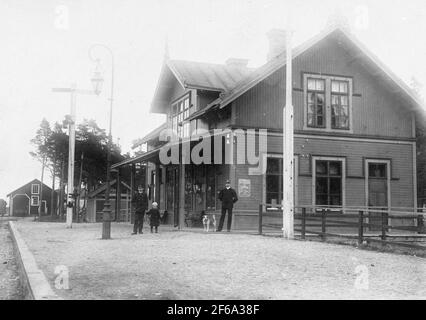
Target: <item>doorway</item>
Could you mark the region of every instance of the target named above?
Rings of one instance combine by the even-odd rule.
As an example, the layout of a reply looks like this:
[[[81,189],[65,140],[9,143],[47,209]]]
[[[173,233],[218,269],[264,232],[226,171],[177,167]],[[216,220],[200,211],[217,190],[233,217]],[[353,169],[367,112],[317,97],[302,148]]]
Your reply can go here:
[[[365,163],[366,191],[366,206],[372,210],[368,213],[369,222],[378,226],[370,226],[369,230],[380,230],[382,222],[382,212],[386,212],[390,210],[390,160],[383,160],[367,159]],[[387,220],[385,224],[388,224]]]

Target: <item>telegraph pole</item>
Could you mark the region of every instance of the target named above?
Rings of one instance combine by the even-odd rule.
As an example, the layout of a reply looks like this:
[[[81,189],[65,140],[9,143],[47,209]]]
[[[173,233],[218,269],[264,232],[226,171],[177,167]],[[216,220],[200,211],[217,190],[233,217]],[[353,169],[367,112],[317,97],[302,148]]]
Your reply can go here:
[[[286,35],[286,104],[283,110],[283,230],[283,237],[286,239],[294,239],[294,133],[293,118],[294,114],[292,102],[292,57],[291,36],[290,23]]]
[[[74,172],[75,150],[75,132],[76,110],[76,94],[94,94],[94,91],[84,90],[77,90],[75,82],[68,88],[53,88],[52,91],[55,92],[65,92],[70,93],[71,101],[70,118],[68,123],[69,137],[69,146],[68,169],[68,175],[67,198],[66,228],[72,228],[73,212],[73,208],[75,205],[73,196],[74,186]]]

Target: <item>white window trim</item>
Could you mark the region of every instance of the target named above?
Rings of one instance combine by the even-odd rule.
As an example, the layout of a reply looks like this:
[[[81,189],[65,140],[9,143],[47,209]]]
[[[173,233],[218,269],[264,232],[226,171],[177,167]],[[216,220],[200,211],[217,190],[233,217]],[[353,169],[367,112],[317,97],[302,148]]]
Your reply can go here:
[[[296,207],[298,204],[298,183],[299,161],[299,157],[298,155],[294,155],[294,171],[295,173],[293,178],[294,184],[294,206]],[[263,158],[262,160],[264,165],[267,166],[267,158],[283,158],[283,155],[281,154],[267,153],[263,153]],[[263,174],[262,185],[262,203],[266,203],[266,167],[265,170],[265,174]]]
[[[315,74],[303,73],[303,104],[304,108],[303,123],[303,130],[307,130],[316,131],[353,133],[353,103],[352,99],[353,91],[353,79],[349,77],[329,76]],[[325,80],[325,120],[326,124],[325,128],[311,127],[307,126],[307,113],[308,109],[307,104],[307,78],[320,79]],[[347,81],[349,85],[348,86],[348,93],[349,107],[348,111],[349,117],[349,129],[335,129],[331,128],[331,80],[343,81]]]
[[[31,187],[31,194],[39,194],[40,192],[40,184],[32,184]],[[37,188],[37,192],[33,192],[35,185]]]
[[[382,163],[387,164],[387,205],[388,211],[390,211],[391,205],[391,182],[390,184],[391,178],[391,160],[385,159],[381,159],[367,158],[369,159],[365,159],[364,167],[365,185],[365,205],[367,208],[369,207],[368,202],[369,189],[368,188],[369,176],[368,167],[369,163]]]
[[[39,196],[36,196],[32,195],[31,198],[31,202],[30,202],[32,207],[36,206],[37,207],[39,206],[40,200]],[[33,204],[33,197],[34,199],[37,198],[37,204]]]
[[[346,208],[346,158],[342,157],[333,157],[317,156],[313,156],[312,159],[312,205],[316,207],[316,161],[318,160],[333,161],[338,161],[342,162],[342,208]]]

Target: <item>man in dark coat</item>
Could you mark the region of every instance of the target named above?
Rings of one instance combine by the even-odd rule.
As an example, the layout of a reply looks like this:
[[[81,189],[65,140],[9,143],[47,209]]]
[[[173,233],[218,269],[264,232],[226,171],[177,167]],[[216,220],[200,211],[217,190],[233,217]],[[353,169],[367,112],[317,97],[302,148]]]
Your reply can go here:
[[[132,235],[138,234],[136,233],[142,234],[143,224],[145,212],[147,210],[148,206],[148,199],[143,187],[139,185],[138,189],[138,193],[136,193],[133,197],[132,202],[133,208],[135,215],[134,226]]]
[[[223,226],[226,213],[227,211],[228,213],[227,231],[230,232],[232,220],[232,216],[233,204],[239,200],[235,191],[231,186],[229,180],[227,180],[225,185],[225,189],[221,190],[219,194],[219,199],[222,203],[221,217],[220,218],[219,225],[217,231],[218,232],[222,231]]]

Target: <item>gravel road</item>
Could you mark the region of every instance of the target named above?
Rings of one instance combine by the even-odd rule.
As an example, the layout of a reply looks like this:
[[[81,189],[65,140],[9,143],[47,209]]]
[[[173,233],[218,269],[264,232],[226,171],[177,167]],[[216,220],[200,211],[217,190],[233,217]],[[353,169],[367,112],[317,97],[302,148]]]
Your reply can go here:
[[[34,255],[39,266],[45,273],[53,288],[56,276],[53,270],[60,265],[66,266],[69,271],[69,290],[56,290],[57,294],[67,299],[426,299],[426,258],[363,250],[348,246],[316,242],[288,241],[278,238],[266,237],[243,234],[181,232],[161,229],[159,234],[150,234],[147,229],[143,235],[130,236],[132,226],[128,224],[112,224],[112,240],[100,240],[101,224],[74,224],[72,230],[59,223],[39,223],[28,221],[20,221],[16,225]]]
[[[0,300],[18,300],[23,299],[22,289],[20,285],[17,262],[14,255],[12,239],[10,233],[8,229],[6,220],[0,220]]]

